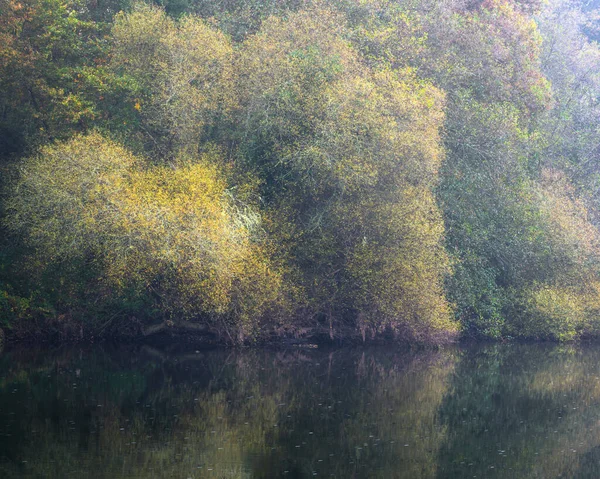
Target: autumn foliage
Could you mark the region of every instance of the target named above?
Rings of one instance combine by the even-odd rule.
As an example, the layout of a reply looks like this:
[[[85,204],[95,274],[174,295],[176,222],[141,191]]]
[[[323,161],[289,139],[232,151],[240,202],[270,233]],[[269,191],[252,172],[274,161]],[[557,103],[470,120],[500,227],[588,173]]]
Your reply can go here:
[[[5,0],[0,11],[0,146],[3,162],[3,254],[0,258],[0,308],[9,329],[32,318],[70,318],[94,335],[183,328],[191,324],[222,341],[242,343],[276,337],[367,340],[386,338],[422,343],[442,343],[462,335],[566,340],[598,335],[600,302],[600,238],[597,227],[597,132],[600,52],[584,33],[578,7],[556,0],[548,3],[504,1],[464,2],[353,0],[293,2],[165,2],[161,5],[120,1]],[[572,23],[568,35],[551,15]]]

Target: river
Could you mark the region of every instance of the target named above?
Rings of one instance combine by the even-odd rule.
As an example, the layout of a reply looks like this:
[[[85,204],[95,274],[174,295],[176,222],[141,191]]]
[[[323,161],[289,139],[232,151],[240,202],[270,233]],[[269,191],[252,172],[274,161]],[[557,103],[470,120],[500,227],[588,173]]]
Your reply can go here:
[[[105,346],[50,349],[23,348],[0,354],[0,478],[310,478],[600,478],[600,346],[584,345],[511,344],[450,347],[439,351],[408,351],[392,347],[324,349],[190,351],[146,346],[111,347]]]

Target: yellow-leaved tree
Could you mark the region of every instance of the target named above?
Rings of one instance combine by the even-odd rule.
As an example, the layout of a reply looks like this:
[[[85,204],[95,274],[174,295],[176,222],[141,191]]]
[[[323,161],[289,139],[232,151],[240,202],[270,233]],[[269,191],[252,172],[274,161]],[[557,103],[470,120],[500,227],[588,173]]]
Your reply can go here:
[[[597,335],[600,328],[598,317],[600,310],[600,283],[598,276],[600,269],[600,235],[597,228],[590,222],[587,209],[564,173],[559,169],[547,168],[541,171],[540,181],[528,185],[530,194],[524,199],[534,204],[535,221],[539,227],[530,229],[530,242],[536,246],[538,268],[530,273],[530,282],[518,296],[511,333],[540,339],[571,340],[587,335]]]
[[[219,152],[207,153],[193,161],[182,157],[172,166],[154,166],[96,133],[42,148],[39,153],[23,162],[8,207],[7,225],[31,246],[41,268],[63,262],[92,268],[97,275],[88,285],[96,294],[96,301],[131,290],[146,299],[147,313],[153,310],[164,322],[195,319],[208,329],[234,342],[242,341],[257,333],[267,312],[272,316],[281,305],[281,274],[269,259],[268,247],[261,232],[260,217],[253,208],[240,202],[229,192],[225,178],[218,170]]]

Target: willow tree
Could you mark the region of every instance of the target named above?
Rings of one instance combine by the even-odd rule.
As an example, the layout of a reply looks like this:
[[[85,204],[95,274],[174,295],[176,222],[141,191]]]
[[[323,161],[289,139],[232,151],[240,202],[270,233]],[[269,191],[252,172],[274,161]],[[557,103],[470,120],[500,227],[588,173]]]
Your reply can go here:
[[[225,179],[216,166],[220,161],[215,152],[190,161],[180,157],[175,167],[152,166],[114,143],[94,134],[76,137],[67,142],[45,147],[36,155],[23,162],[8,205],[7,227],[21,235],[34,252],[33,256],[39,269],[61,265],[74,266],[75,273],[63,269],[60,283],[81,282],[87,269],[94,273],[86,283],[89,301],[109,301],[113,295],[125,297],[133,295],[143,298],[146,309],[135,313],[150,319],[157,316],[165,322],[192,318],[235,343],[255,334],[269,310],[273,315],[281,304],[281,275],[271,262],[261,231],[259,215],[228,193]]]
[[[429,83],[418,80],[412,71],[387,68],[371,69],[347,42],[343,18],[328,10],[309,10],[291,14],[286,21],[273,17],[263,22],[260,32],[245,41],[237,57],[240,131],[233,133],[239,148],[239,163],[263,180],[262,194],[276,222],[272,232],[288,252],[288,258],[298,272],[306,297],[302,314],[327,327],[333,337],[336,327],[357,327],[363,335],[390,330],[403,333],[404,337],[428,340],[450,336],[456,331],[442,288],[443,277],[448,271],[448,259],[442,246],[444,226],[432,193],[442,157],[439,132],[443,119],[443,94]]]
[[[198,17],[187,16],[178,21],[171,19],[162,9],[139,3],[130,12],[117,15],[112,31],[113,50],[110,67],[118,79],[118,84],[123,85],[124,107],[128,110],[132,133],[142,138],[147,150],[163,159],[173,156],[182,151],[193,154],[199,150],[201,142],[207,138],[207,132],[234,98],[233,92],[226,90],[231,73],[232,47],[224,34]]]

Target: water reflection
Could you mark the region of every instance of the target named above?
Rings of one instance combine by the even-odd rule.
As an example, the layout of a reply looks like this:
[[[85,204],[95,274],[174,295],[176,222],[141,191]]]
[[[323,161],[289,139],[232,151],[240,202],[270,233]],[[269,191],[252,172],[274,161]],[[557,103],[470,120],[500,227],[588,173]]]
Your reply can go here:
[[[300,478],[317,476],[344,478],[583,477],[600,477],[600,348],[588,347],[563,347],[511,345],[412,353],[389,349],[363,349],[270,351],[225,351],[168,353],[147,347],[54,351],[18,351],[0,356],[0,477],[130,477]]]
[[[452,392],[446,396],[440,411],[440,421],[447,426],[449,433],[440,451],[439,462],[444,465],[444,473],[439,477],[452,477],[595,478],[600,477],[600,346],[579,347],[539,345],[520,345],[511,347],[492,346],[464,353],[457,367]]]

